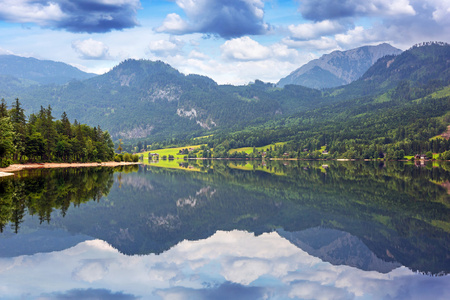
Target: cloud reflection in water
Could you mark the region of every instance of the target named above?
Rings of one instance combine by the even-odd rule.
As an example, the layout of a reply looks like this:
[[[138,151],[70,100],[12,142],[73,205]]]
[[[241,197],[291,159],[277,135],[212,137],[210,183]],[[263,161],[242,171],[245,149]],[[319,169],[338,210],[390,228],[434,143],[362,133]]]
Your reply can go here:
[[[132,299],[136,297],[146,299],[350,299],[450,299],[450,276],[434,277],[417,274],[404,267],[397,268],[386,274],[370,271],[365,271],[346,266],[334,266],[308,254],[274,232],[255,236],[251,233],[236,230],[229,232],[220,231],[205,240],[193,241],[183,241],[171,249],[159,255],[127,256],[120,253],[102,240],[92,240],[83,242],[74,247],[61,251],[0,259],[0,299],[26,298],[31,299],[70,299],[71,295],[105,294],[118,299]]]

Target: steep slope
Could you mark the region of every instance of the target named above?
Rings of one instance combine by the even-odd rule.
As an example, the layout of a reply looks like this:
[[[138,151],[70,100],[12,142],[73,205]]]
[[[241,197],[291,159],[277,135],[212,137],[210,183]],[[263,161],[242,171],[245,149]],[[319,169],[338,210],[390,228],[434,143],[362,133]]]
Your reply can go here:
[[[76,68],[64,63],[45,60],[40,60],[33,58],[29,58],[11,55],[0,55],[0,75],[7,75],[23,80],[27,80],[36,84],[63,84],[75,79],[80,80],[90,78],[97,75],[94,74],[86,73]]]
[[[61,87],[49,86],[31,87],[19,96],[28,112],[38,111],[41,106],[51,105],[55,116],[59,116],[63,111],[79,121],[94,126],[99,125],[103,128],[109,130],[115,139],[121,138],[125,139],[148,138],[155,140],[182,138],[230,130],[236,130],[253,123],[265,122],[273,118],[308,108],[315,104],[311,99],[321,98],[320,92],[303,87],[292,87],[285,90],[275,89],[272,84],[266,84],[259,81],[247,86],[220,86],[208,77],[196,75],[184,75],[165,63],[145,60],[126,60],[106,74],[82,81],[73,81]]]
[[[383,58],[372,67],[362,76],[361,81],[368,82],[382,86],[390,86],[402,80],[406,80],[420,84],[425,84],[431,80],[441,80],[448,82],[450,75],[450,45],[445,43],[422,43],[414,46],[400,55],[396,56],[387,56]]]
[[[450,120],[450,98],[447,93],[450,86],[450,45],[443,43],[426,43],[415,46],[399,55],[382,58],[358,80],[346,86],[324,91],[321,101],[326,104],[301,112],[295,112],[287,118],[282,118],[257,126],[252,126],[224,137],[226,140],[234,139],[240,147],[249,146],[263,146],[257,143],[249,145],[248,141],[260,141],[262,136],[265,144],[282,141],[291,141],[291,150],[304,157],[303,149],[319,150],[325,144],[331,155],[342,158],[378,158],[386,154],[392,159],[403,158],[403,154],[410,155],[427,152],[440,153],[450,149],[450,143],[444,139],[431,139],[446,130]],[[218,138],[212,142],[217,146],[224,142]]]
[[[329,54],[323,55],[321,58],[313,60],[296,70],[286,77],[280,80],[277,85],[281,87],[290,84],[302,85],[307,87],[320,89],[325,88],[329,88],[348,84],[362,76],[378,59],[387,55],[399,54],[402,51],[388,44],[384,43],[377,46],[366,46],[346,51],[335,51]]]
[[[401,97],[400,94],[409,94],[413,97],[419,98],[436,90],[450,84],[450,45],[445,43],[433,42],[416,45],[396,56],[386,56],[377,61],[361,78],[342,88],[336,88],[328,91],[340,99],[348,99],[382,94],[394,88],[387,96],[389,98],[396,98]],[[425,90],[423,86],[427,86]]]

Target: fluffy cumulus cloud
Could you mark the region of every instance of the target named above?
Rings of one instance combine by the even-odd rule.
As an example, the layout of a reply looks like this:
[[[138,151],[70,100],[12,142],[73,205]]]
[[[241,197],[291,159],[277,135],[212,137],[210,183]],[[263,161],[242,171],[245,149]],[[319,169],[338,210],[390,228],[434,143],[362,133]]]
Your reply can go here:
[[[172,37],[168,40],[159,40],[151,41],[149,44],[148,49],[150,52],[156,56],[160,57],[173,56],[180,53],[184,45],[184,42],[178,39]]]
[[[296,50],[288,48],[285,44],[276,43],[269,46],[265,46],[247,36],[245,37],[237,38],[227,41],[220,47],[222,54],[222,58],[229,61],[239,61],[243,62],[250,61],[265,61],[269,60],[288,61],[296,60],[298,53]]]
[[[175,55],[163,56],[155,56],[153,52],[148,55],[153,59],[162,59],[182,72],[186,74],[198,74],[208,76],[212,78],[220,84],[246,84],[256,79],[268,82],[276,82],[281,78],[285,76],[301,65],[316,57],[312,57],[304,54],[300,55],[298,51],[289,47],[283,43],[277,43],[264,45],[248,37],[243,37],[225,41],[220,47],[220,53],[205,52],[204,49],[196,46],[186,54],[180,52]]]
[[[291,37],[300,40],[307,40],[317,38],[322,36],[326,36],[335,34],[341,32],[345,30],[345,26],[338,22],[328,20],[324,20],[319,22],[313,23],[307,23],[296,25],[290,25],[288,28],[290,32]]]
[[[256,35],[266,33],[269,29],[269,25],[264,22],[264,2],[261,0],[237,0],[233,1],[225,0],[177,0],[176,3],[184,12],[186,16],[186,20],[179,15],[174,13],[168,15],[161,26],[155,30],[159,32],[165,32],[173,34],[184,34],[197,32],[207,34],[217,35],[227,39],[247,35]]]
[[[433,11],[432,15],[434,20],[438,22],[444,22],[449,23],[450,21],[450,1],[434,0],[430,0],[430,6],[433,7]]]
[[[386,0],[369,0],[365,1],[351,0],[338,1],[334,0],[304,0],[299,2],[299,11],[305,19],[311,23],[293,24],[288,27],[289,36],[283,39],[283,43],[292,48],[302,49],[321,52],[326,52],[338,49],[345,50],[369,44],[376,44],[384,42],[390,43],[400,48],[406,49],[416,43],[433,40],[444,41],[448,42],[450,34],[450,1],[434,0],[400,0],[396,1]]]
[[[246,36],[244,37],[233,39],[225,42],[221,47],[222,54],[225,59],[234,60],[245,61],[249,61],[262,60],[268,58],[271,53],[270,48],[262,45],[257,42]]]
[[[86,40],[79,40],[72,42],[72,48],[79,54],[80,58],[85,59],[99,60],[104,59],[110,59],[109,48],[105,44],[99,41],[94,40],[90,38]]]
[[[113,30],[120,30],[126,28],[130,28],[138,25],[136,17],[137,11],[140,7],[140,0],[4,0],[0,2],[0,20],[17,23],[34,23],[45,28],[62,29],[72,32],[85,32],[89,33],[98,32],[107,32]]]

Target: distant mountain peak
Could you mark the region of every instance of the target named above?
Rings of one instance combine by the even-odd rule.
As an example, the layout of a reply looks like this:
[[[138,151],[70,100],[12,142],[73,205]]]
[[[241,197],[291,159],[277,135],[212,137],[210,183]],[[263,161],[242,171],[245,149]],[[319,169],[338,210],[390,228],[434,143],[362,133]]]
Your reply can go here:
[[[96,74],[87,73],[65,63],[46,60],[41,60],[30,57],[24,57],[12,55],[0,55],[0,75],[5,75],[14,77],[23,80],[27,80],[35,83],[36,84],[63,84],[73,80],[82,80],[97,76]]]
[[[378,59],[387,55],[396,55],[401,53],[402,51],[386,43],[383,43],[376,46],[365,46],[345,51],[336,50],[328,54],[323,55],[318,59],[313,60],[299,68],[286,77],[280,80],[277,85],[282,87],[288,84],[295,84],[317,89],[334,87],[350,83],[361,77]]]

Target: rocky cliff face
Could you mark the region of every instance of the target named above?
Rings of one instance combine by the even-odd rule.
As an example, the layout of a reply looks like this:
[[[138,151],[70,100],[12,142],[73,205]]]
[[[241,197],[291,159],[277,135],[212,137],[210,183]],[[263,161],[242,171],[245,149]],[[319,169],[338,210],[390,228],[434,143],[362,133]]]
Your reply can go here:
[[[277,85],[281,87],[290,84],[302,85],[308,87],[317,89],[334,87],[351,83],[363,75],[378,59],[387,55],[397,55],[403,51],[385,43],[375,46],[366,46],[346,51],[335,51],[329,54],[324,55],[318,59],[313,60],[296,70],[286,77],[280,80]]]

